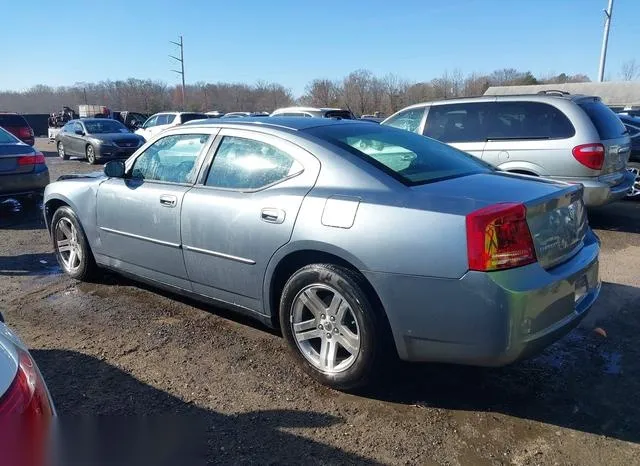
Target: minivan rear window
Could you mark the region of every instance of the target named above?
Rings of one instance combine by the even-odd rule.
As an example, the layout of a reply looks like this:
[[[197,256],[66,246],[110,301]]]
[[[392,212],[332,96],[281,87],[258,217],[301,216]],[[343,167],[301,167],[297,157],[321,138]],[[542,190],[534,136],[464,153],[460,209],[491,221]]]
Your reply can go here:
[[[588,100],[578,102],[578,104],[587,114],[594,125],[601,139],[605,140],[618,138],[622,136],[626,133],[626,129],[616,114],[599,100]]]
[[[0,126],[29,126],[23,116],[16,114],[0,114]]]

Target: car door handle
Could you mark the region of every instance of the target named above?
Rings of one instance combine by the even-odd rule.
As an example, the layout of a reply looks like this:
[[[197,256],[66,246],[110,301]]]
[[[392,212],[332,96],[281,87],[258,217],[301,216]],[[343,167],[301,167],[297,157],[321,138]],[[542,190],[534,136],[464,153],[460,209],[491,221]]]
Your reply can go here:
[[[165,207],[169,207],[171,208],[176,206],[177,202],[177,197],[172,195],[161,195],[160,198],[160,204]]]
[[[286,215],[284,210],[273,208],[263,208],[261,211],[261,219],[268,223],[283,224]]]

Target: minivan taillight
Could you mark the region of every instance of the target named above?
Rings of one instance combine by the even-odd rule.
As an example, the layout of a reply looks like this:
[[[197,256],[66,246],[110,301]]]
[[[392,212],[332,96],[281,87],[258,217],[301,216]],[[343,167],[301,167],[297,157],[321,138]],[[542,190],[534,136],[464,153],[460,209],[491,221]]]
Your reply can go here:
[[[37,152],[33,155],[29,155],[18,157],[18,166],[30,165],[34,165],[45,164],[45,157],[41,152]]]
[[[588,144],[579,145],[573,148],[572,153],[575,159],[583,165],[594,170],[600,170],[603,165],[605,157],[605,148],[603,144],[599,143],[594,143]]]
[[[488,271],[505,269],[517,267],[536,262],[535,249],[532,238],[526,219],[526,209],[523,204],[513,203],[502,203],[483,208],[466,215],[467,248],[469,269],[479,271]]]

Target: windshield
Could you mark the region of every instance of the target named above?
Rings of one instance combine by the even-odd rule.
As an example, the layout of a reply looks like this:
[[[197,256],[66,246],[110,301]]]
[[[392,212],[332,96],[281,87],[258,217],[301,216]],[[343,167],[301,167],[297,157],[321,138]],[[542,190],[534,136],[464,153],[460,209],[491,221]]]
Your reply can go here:
[[[95,134],[118,133],[128,133],[129,131],[123,124],[117,121],[113,120],[103,119],[105,120],[99,120],[85,121],[83,122],[89,134]]]
[[[20,142],[20,141],[11,134],[3,129],[1,127],[0,129],[0,144],[14,144]]]
[[[321,126],[308,129],[309,133],[334,144],[366,160],[400,181],[409,186],[478,173],[488,173],[494,171],[491,167],[470,155],[437,141],[409,132],[388,127],[363,123],[355,124]]]

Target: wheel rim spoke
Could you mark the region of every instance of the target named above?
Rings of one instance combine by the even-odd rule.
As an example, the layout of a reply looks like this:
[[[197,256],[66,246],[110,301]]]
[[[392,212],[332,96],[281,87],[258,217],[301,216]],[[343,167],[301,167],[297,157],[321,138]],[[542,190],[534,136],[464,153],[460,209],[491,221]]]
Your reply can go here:
[[[62,220],[59,224],[60,229],[67,239],[73,239],[73,234],[66,222],[66,220]]]
[[[314,367],[322,372],[336,373],[346,370],[352,366],[358,357],[361,347],[361,340],[360,329],[356,316],[349,303],[337,290],[326,284],[314,284],[300,291],[293,301],[291,319],[291,326],[297,346],[304,358]]]
[[[358,336],[353,333],[350,330],[343,328],[341,333],[336,336],[338,343],[348,352],[353,355],[357,354],[359,347],[359,340]]]
[[[311,319],[309,320],[293,324],[293,328],[296,333],[303,332],[308,331],[306,330],[316,329],[317,327],[317,320],[315,319]]]
[[[323,332],[318,329],[315,329],[311,330],[302,332],[298,332],[295,334],[296,338],[299,342],[306,341],[310,339],[319,338],[321,337]]]
[[[329,370],[333,370],[336,365],[337,345],[334,339],[323,339],[322,342],[320,352],[320,363],[325,369]]]
[[[316,293],[313,289],[308,289],[303,293],[302,298],[305,305],[310,312],[318,319],[322,314],[325,310],[324,304],[318,297]]]

